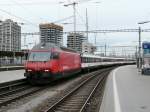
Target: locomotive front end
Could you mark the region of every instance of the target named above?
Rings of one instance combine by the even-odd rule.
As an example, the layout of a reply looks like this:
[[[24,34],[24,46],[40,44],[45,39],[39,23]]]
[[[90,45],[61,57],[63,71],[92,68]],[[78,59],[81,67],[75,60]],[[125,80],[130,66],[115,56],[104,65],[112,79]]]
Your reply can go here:
[[[52,81],[50,80],[54,80],[54,75],[52,75],[58,71],[58,67],[57,60],[52,58],[52,54],[55,54],[48,51],[31,51],[29,55],[28,60],[25,65],[25,74],[24,74],[27,79],[32,83],[36,83],[34,82],[41,83],[46,83]]]
[[[51,67],[50,58],[51,54],[50,52],[42,51],[44,52],[38,51],[31,51],[29,54],[28,60],[25,65],[25,74],[24,74],[26,78],[30,81],[34,81],[33,82],[42,80],[42,79],[50,77],[50,65]]]

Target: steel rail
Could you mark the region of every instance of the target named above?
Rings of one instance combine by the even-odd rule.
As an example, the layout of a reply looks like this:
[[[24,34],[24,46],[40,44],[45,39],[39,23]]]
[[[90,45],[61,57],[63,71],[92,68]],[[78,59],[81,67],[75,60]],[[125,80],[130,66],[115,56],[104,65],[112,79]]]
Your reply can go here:
[[[12,81],[0,84],[0,93],[1,91],[0,96],[0,107],[3,106],[4,106],[12,102],[27,96],[36,92],[40,91],[49,87],[50,86],[38,87],[34,87],[27,85],[26,84],[26,80],[22,79],[24,80],[20,80]]]
[[[99,74],[103,74],[101,73],[106,72],[107,69],[108,71],[108,68],[104,70],[100,72],[100,71],[95,72],[97,73],[93,73],[95,74],[91,73],[94,74],[87,79],[81,83],[81,84],[76,87],[66,95],[64,96],[58,101],[51,106],[46,110],[43,112],[55,112],[55,110],[59,104],[63,103],[64,101],[78,90],[83,86],[89,81],[96,77],[98,73]],[[109,69],[110,71],[110,68]],[[102,77],[101,76],[101,78],[102,78]]]
[[[89,101],[93,95],[100,84],[106,77],[108,75],[104,75],[97,83],[93,90],[91,92],[89,96],[82,107],[79,112],[84,112],[86,108],[86,106],[87,106]],[[109,72],[105,74],[107,74],[111,71],[107,71]]]
[[[44,89],[46,88],[36,87],[31,88],[33,87],[28,87],[30,88],[22,89],[20,90],[22,91],[16,91],[16,93],[7,95],[3,97],[0,98],[0,107],[3,106],[4,106],[12,102],[25,97],[31,94],[35,94],[34,93]]]
[[[22,83],[26,83],[27,82],[26,79],[20,79],[18,80],[10,81],[8,82],[0,83],[0,89],[7,88],[11,86],[13,86],[18,85]]]
[[[33,93],[42,90],[40,89],[44,89],[44,86],[43,88],[41,87],[33,87],[29,85],[25,79],[20,79],[22,80],[18,80],[2,83],[0,85],[0,107],[8,104],[14,101],[29,95]]]
[[[14,88],[16,89],[11,89],[11,90],[0,93],[0,98],[5,96],[8,95],[12,94],[16,92],[22,91],[30,87],[28,86],[22,86],[24,87]]]
[[[0,84],[0,96],[2,96],[10,92],[12,92],[19,89],[20,88],[25,87],[23,86],[27,85],[27,81],[25,80],[24,80],[20,79],[22,80],[17,80],[3,83]]]

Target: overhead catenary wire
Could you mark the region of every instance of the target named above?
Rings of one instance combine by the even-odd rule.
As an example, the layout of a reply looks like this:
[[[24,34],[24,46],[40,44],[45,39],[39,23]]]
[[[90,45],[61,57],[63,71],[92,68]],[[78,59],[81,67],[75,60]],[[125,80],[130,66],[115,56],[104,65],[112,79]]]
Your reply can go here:
[[[0,9],[1,12],[7,13],[7,14],[16,18],[24,21],[30,24],[36,26],[34,27],[38,27],[38,24],[33,23],[28,20],[25,19],[21,17],[15,15],[10,12],[6,11],[7,10]],[[73,17],[74,16],[68,16],[70,17],[66,17],[56,21],[50,22],[53,23],[59,23],[67,20]],[[17,2],[13,0],[14,3],[27,11],[25,7],[21,6],[20,3]]]
[[[76,8],[76,12],[80,18],[84,25],[85,24],[86,25],[84,18],[80,15],[77,9]]]
[[[24,21],[36,27],[39,25],[33,23],[32,22],[21,17],[15,15],[10,12],[6,11],[7,10],[0,9],[0,11],[5,13],[16,18]]]
[[[31,2],[23,2],[19,4],[24,5],[56,5],[64,2],[33,2],[29,1]],[[13,4],[9,3],[1,4],[0,2],[0,6],[16,6],[18,4]]]
[[[67,20],[73,18],[73,16],[68,16],[70,17],[66,17],[56,21],[51,22],[53,23],[59,23]]]
[[[36,14],[34,13],[30,10],[27,8],[23,6],[24,5],[14,0],[9,0],[18,6],[19,7],[23,9],[25,10],[23,11],[27,11],[26,12],[31,14],[34,15]],[[40,19],[38,20],[44,19],[40,17],[35,16],[37,17],[36,18]],[[34,17],[33,15],[32,17]]]
[[[83,3],[88,2],[93,0],[79,0],[79,3]]]
[[[116,29],[118,30],[114,29],[110,29],[112,30],[89,30],[88,33],[118,33],[119,32],[121,33],[132,32],[130,33],[134,32],[138,32],[138,29]],[[22,35],[40,35],[40,33],[38,32],[29,32],[25,33],[22,33]],[[140,31],[142,32],[150,32],[150,29],[144,29],[142,30]],[[78,33],[87,33],[87,31],[75,31]],[[74,31],[69,31],[67,32],[63,32],[63,34],[68,34]]]
[[[11,13],[12,13],[3,9],[0,9],[0,11],[5,13],[11,16],[14,17],[28,23],[29,24],[33,25],[33,26],[38,27],[38,24],[32,22],[28,20],[21,17]],[[28,9],[25,8],[25,7],[22,6],[24,4],[19,3],[13,0],[12,2],[14,3],[14,5],[17,5],[23,8],[23,9],[25,9],[26,12]],[[62,20],[54,21],[54,22],[58,22],[58,21],[65,21],[67,19],[71,18],[72,16],[69,16],[69,17],[65,18],[62,19]],[[20,22],[24,24],[23,22]],[[0,4],[1,6],[2,4]],[[31,10],[30,13],[31,13]],[[53,2],[53,3],[55,3]],[[41,17],[40,18],[41,19]],[[42,18],[42,19],[44,19]],[[13,4],[12,4],[13,5]],[[29,11],[28,11],[29,12]],[[52,22],[53,23],[53,22]],[[26,23],[25,24],[26,24]]]

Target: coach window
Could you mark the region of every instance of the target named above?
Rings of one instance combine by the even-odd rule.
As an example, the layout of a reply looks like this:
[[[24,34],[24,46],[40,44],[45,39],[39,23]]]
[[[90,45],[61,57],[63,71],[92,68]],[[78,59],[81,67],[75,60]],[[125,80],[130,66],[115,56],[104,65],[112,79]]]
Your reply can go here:
[[[83,61],[81,62],[86,63],[86,58],[84,57],[82,57]]]
[[[82,61],[84,64],[86,60],[85,61],[85,57],[82,57],[83,60]]]
[[[80,58],[81,62],[83,62],[83,58],[81,56]]]
[[[87,63],[87,57],[85,57],[85,63]]]
[[[108,60],[104,59],[103,58],[103,62],[106,62]]]
[[[81,57],[81,62],[83,62],[83,57]]]
[[[84,61],[86,64],[86,57],[84,57]]]
[[[87,63],[87,58],[85,56],[84,61],[85,59],[85,63]]]

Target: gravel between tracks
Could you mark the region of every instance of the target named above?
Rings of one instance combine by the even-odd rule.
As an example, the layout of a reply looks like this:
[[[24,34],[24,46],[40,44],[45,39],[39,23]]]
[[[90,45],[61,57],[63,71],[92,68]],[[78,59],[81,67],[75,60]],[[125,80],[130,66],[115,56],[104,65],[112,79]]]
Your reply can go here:
[[[65,94],[72,88],[80,82],[81,82],[83,78],[87,77],[89,75],[82,75],[81,77],[77,77],[63,82],[55,85],[50,86],[50,88],[46,89],[45,90],[31,95],[22,99],[12,103],[6,106],[2,106],[4,107],[0,108],[0,112],[37,112],[39,111],[52,101],[55,100],[56,96],[57,96],[57,98],[61,97],[62,94]]]

